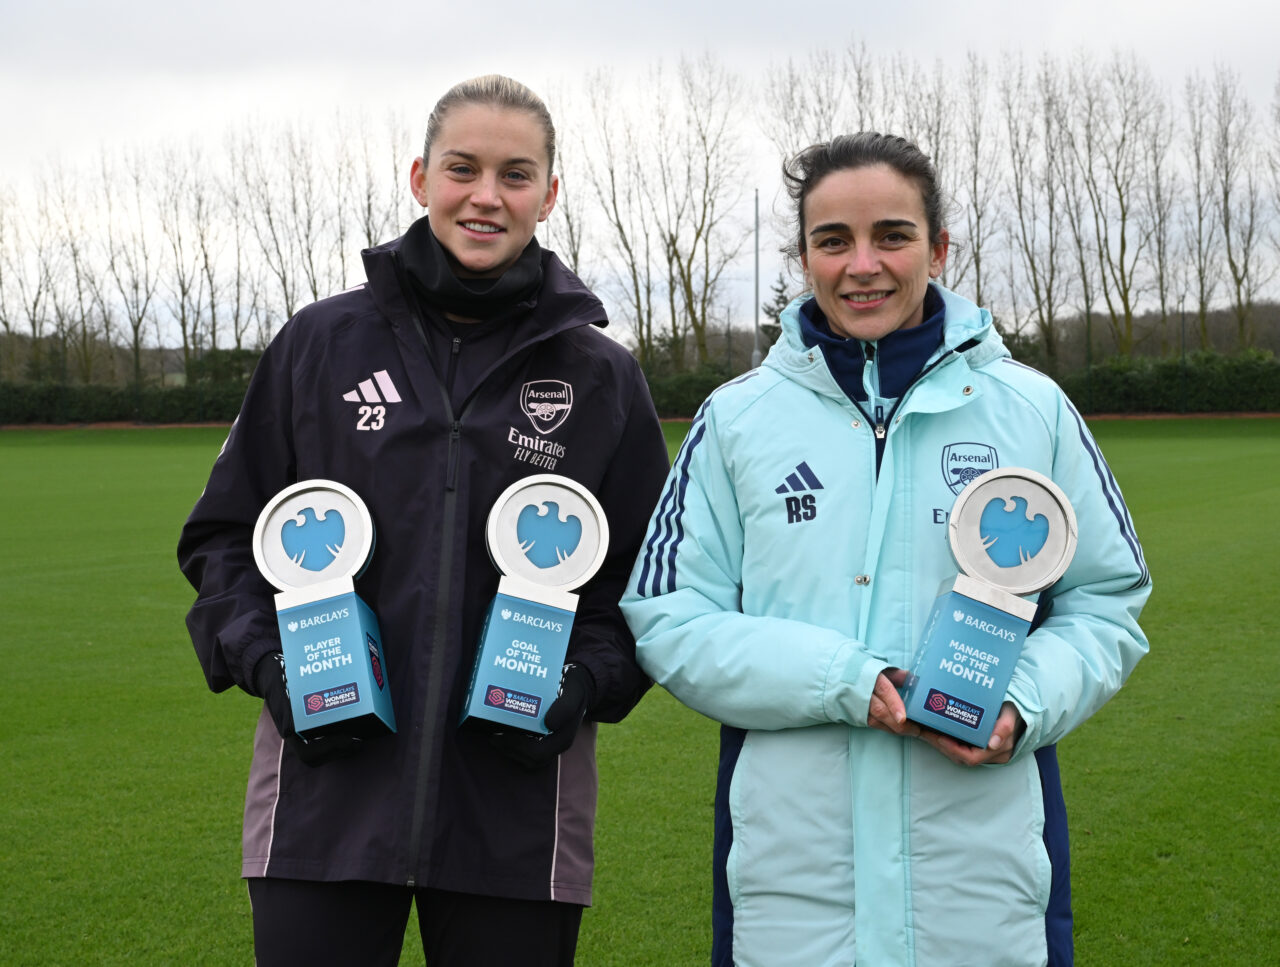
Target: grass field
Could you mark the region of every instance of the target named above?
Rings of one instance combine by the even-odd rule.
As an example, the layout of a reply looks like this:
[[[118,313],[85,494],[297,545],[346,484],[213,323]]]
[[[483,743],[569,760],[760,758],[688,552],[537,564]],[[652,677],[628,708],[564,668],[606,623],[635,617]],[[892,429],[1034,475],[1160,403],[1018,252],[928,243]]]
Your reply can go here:
[[[252,961],[248,904],[238,873],[239,821],[256,702],[237,691],[214,696],[206,689],[181,621],[193,595],[177,571],[173,550],[180,525],[202,485],[225,433],[224,429],[0,431],[0,604],[3,610],[4,725],[0,732],[0,964],[248,964]],[[1271,892],[1280,855],[1277,838],[1280,642],[1275,593],[1280,525],[1280,420],[1156,420],[1097,423],[1094,427],[1131,505],[1157,587],[1143,620],[1153,648],[1120,696],[1060,747],[1072,830],[1078,962],[1083,965],[1236,965],[1274,962],[1280,946],[1280,916]],[[584,920],[579,959],[582,965],[682,965],[708,962],[710,843],[716,728],[655,689],[624,724],[602,729],[596,904]],[[421,964],[421,952],[410,942],[402,963]]]

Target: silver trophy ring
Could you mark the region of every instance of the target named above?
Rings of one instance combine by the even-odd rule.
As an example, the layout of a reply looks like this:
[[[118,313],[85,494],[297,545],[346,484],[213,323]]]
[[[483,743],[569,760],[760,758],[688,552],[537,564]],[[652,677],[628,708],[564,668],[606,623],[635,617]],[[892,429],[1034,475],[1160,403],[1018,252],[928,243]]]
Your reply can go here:
[[[1026,595],[1046,589],[1064,575],[1076,550],[1078,538],[1076,515],[1065,493],[1047,476],[1026,468],[1009,467],[985,472],[967,485],[956,500],[948,523],[949,541],[958,566],[966,575],[1015,595]]]
[[[252,543],[255,562],[265,578],[280,591],[300,588],[339,578],[356,578],[365,570],[372,556],[375,538],[373,520],[364,502],[353,490],[338,482],[322,479],[310,479],[291,485],[275,495],[261,512],[255,526]]]
[[[561,475],[541,474],[523,478],[510,486],[496,500],[488,516],[486,527],[487,546],[495,565],[502,574],[545,589],[569,592],[586,583],[602,566],[608,550],[609,532],[606,515],[595,496],[582,484]]]

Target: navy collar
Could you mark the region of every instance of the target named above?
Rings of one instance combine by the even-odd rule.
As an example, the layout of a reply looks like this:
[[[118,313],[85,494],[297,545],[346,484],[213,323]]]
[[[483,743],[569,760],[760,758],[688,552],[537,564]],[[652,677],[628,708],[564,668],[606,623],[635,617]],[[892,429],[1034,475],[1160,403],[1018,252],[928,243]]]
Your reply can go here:
[[[884,399],[899,399],[942,343],[945,318],[945,305],[941,295],[930,285],[923,300],[924,320],[919,326],[897,330],[870,344],[857,339],[844,338],[833,333],[824,314],[812,298],[802,305],[799,312],[801,338],[806,346],[820,348],[838,385],[853,401],[866,402],[868,397],[863,384],[863,372],[868,355],[878,361],[880,393]],[[868,354],[864,346],[871,346]]]

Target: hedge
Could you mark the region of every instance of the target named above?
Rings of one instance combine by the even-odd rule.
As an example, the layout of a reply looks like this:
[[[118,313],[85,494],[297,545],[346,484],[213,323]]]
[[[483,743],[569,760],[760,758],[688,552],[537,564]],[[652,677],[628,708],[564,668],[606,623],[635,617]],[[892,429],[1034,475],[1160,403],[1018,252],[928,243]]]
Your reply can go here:
[[[1064,390],[1083,413],[1280,412],[1280,363],[1272,353],[1248,351],[1236,356],[1200,352],[1182,359],[1113,359],[1059,380]],[[243,385],[231,383],[164,388],[0,382],[0,424],[121,422],[160,423],[230,422],[237,415],[244,393]],[[705,367],[689,372],[648,378],[658,415],[664,418],[692,417],[710,392],[729,378],[729,374],[720,367]]]
[[[692,417],[710,393],[731,377],[722,367],[703,367],[691,371],[661,376],[648,376],[649,387],[659,416],[663,418],[685,418]]]
[[[232,384],[164,388],[148,386],[144,388],[47,383],[0,383],[0,424],[126,422],[149,423],[179,423],[230,422],[237,414],[245,392],[245,386]]]
[[[1250,350],[1233,356],[1205,352],[1178,359],[1112,358],[1087,370],[1061,378],[1062,388],[1083,413],[1280,412],[1280,361],[1271,353]]]

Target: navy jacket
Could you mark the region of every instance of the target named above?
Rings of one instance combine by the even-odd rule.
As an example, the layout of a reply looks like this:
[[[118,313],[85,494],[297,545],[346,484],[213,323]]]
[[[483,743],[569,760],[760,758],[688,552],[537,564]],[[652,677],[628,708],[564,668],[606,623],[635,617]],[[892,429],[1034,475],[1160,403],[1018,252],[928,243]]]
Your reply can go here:
[[[367,741],[357,756],[312,768],[295,759],[265,712],[258,722],[245,811],[243,875],[325,880],[361,879],[506,897],[589,903],[596,787],[594,722],[621,720],[651,684],[634,660],[634,641],[616,605],[667,469],[666,447],[646,384],[632,354],[597,330],[607,324],[602,305],[552,253],[543,252],[543,285],[534,299],[510,311],[511,341],[462,399],[451,402],[439,376],[450,361],[430,359],[423,318],[409,292],[397,241],[363,252],[368,284],[306,307],[284,326],[265,353],[208,483],[181,534],[178,561],[198,594],[187,623],[210,688],[251,687],[254,664],[279,646],[272,589],[254,565],[250,541],[257,515],[272,496],[297,479],[327,478],[349,485],[369,506],[377,536],[372,562],[355,586],[380,619],[398,732]],[[595,493],[606,512],[612,539],[606,564],[581,593],[567,659],[587,667],[596,682],[596,699],[573,747],[554,764],[531,774],[490,746],[486,736],[457,729],[485,609],[500,576],[488,557],[483,531],[489,508],[506,486],[528,475],[550,472],[574,478]],[[527,401],[540,388],[571,391],[571,405],[549,417]]]

